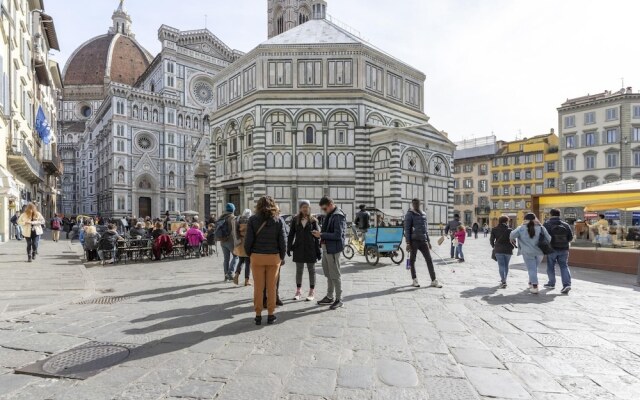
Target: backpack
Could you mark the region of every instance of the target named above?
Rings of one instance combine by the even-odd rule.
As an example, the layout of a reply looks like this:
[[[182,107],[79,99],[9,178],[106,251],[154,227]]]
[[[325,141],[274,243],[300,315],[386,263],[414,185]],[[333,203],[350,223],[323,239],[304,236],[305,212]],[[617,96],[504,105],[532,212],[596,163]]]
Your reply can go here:
[[[543,253],[543,254],[547,255],[552,253],[555,251],[549,242],[544,234],[544,232],[545,228],[541,228],[541,229],[538,242],[538,246]]]
[[[224,217],[216,221],[214,234],[215,240],[221,242],[225,242],[229,240],[231,233],[229,221],[229,217]]]
[[[86,250],[93,250],[97,249],[98,245],[98,235],[96,234],[93,234],[89,235],[85,235],[84,238],[84,245]]]
[[[56,218],[52,220],[51,224],[51,228],[54,230],[60,230],[60,221]]]
[[[562,224],[555,225],[548,231],[552,238],[550,245],[555,249],[564,250],[569,248],[568,233],[569,235],[568,227]]]

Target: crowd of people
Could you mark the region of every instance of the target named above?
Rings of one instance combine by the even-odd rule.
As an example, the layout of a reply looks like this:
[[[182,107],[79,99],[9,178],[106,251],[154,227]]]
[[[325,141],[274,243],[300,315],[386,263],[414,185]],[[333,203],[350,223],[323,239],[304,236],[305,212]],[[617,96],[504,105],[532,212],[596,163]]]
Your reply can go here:
[[[344,247],[347,227],[346,214],[328,197],[323,197],[318,204],[324,213],[321,220],[311,213],[311,202],[300,200],[298,212],[288,226],[281,217],[279,208],[272,196],[264,196],[258,200],[254,213],[247,208],[237,217],[235,204],[228,203],[220,218],[210,217],[202,224],[196,215],[189,221],[172,221],[169,214],[155,220],[130,218],[115,221],[87,218],[77,220],[79,237],[89,260],[97,258],[104,263],[115,263],[118,242],[126,240],[153,239],[153,256],[158,261],[170,253],[177,238],[198,257],[211,254],[217,243],[222,248],[224,281],[239,284],[244,269],[244,286],[253,286],[254,297],[255,323],[261,326],[263,310],[267,310],[267,324],[273,324],[277,319],[275,313],[276,307],[283,304],[279,296],[280,270],[289,256],[295,265],[295,289],[294,300],[314,301],[316,296],[316,264],[320,262],[327,281],[327,294],[316,304],[325,305],[334,310],[343,306],[343,299],[340,258]],[[524,224],[512,230],[509,225],[509,217],[503,215],[490,233],[491,257],[497,262],[501,288],[507,288],[510,261],[515,249],[522,255],[528,271],[530,293],[539,294],[538,267],[546,254],[548,279],[545,288],[554,289],[556,285],[555,265],[559,265],[563,295],[571,291],[571,276],[568,266],[569,247],[574,237],[570,226],[560,219],[560,211],[555,209],[550,212],[551,218],[543,224],[532,212],[526,215]],[[426,262],[432,287],[443,288],[437,278],[431,253],[432,248],[427,217],[419,199],[413,199],[411,208],[404,217],[403,228],[409,258],[408,262],[413,286],[419,288],[416,266],[417,254],[421,253]],[[38,254],[38,245],[46,225],[45,219],[34,204],[29,204],[22,213],[16,213],[12,222],[19,227],[19,238],[26,238],[28,262],[35,260]],[[440,244],[449,238],[451,258],[464,263],[463,248],[469,233],[456,214],[441,230]],[[59,241],[60,233],[70,223],[56,214],[49,222],[54,243]],[[370,228],[371,218],[363,204],[353,223],[364,233]],[[308,273],[309,291],[303,297],[303,278],[305,269]],[[376,227],[386,226],[384,220],[375,219]],[[476,223],[471,229],[477,236],[480,226]],[[172,233],[172,222],[180,225]],[[485,235],[489,233],[487,227],[482,226]],[[102,233],[97,227],[105,225]]]

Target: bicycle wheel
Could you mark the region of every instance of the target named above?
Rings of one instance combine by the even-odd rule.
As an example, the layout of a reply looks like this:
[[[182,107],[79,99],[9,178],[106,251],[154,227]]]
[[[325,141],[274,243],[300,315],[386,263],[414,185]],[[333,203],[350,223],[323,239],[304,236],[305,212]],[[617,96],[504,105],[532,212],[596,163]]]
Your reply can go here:
[[[343,249],[342,253],[345,258],[349,260],[353,258],[355,254],[355,252],[352,246],[349,244]]]
[[[375,266],[378,264],[380,255],[376,247],[370,246],[365,249],[365,256],[367,261],[371,266]]]
[[[405,257],[404,251],[400,246],[397,251],[393,252],[392,253],[391,259],[394,264],[399,265],[403,262]]]

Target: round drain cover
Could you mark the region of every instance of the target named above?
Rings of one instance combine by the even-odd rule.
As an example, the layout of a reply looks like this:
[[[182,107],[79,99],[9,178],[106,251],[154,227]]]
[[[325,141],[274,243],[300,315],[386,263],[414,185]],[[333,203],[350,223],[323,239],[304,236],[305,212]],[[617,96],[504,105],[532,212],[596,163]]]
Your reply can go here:
[[[75,374],[104,369],[119,363],[129,356],[130,350],[126,347],[114,345],[96,345],[71,350],[51,357],[42,366],[42,370],[49,374],[55,375],[60,374],[64,375]]]

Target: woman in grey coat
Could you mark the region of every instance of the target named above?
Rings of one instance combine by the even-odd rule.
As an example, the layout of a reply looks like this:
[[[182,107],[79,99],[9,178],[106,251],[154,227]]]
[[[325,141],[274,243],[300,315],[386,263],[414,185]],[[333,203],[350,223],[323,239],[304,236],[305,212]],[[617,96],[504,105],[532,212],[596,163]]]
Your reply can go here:
[[[536,294],[539,292],[538,285],[538,266],[541,264],[544,254],[538,246],[540,235],[543,234],[549,242],[552,238],[544,227],[533,213],[529,213],[524,216],[525,223],[510,233],[510,240],[518,239],[518,255],[522,255],[528,271],[529,277],[529,288],[531,293]]]

